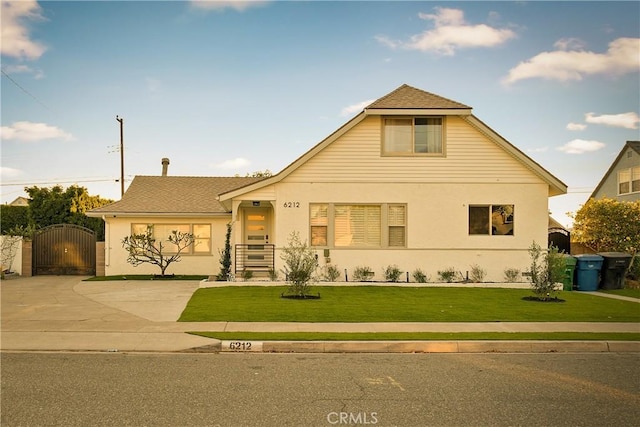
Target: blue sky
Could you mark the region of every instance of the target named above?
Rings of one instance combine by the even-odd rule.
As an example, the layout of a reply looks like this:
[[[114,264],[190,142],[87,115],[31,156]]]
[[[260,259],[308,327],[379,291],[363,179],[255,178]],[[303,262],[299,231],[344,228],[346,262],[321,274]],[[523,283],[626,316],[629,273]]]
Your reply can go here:
[[[367,104],[405,83],[471,106],[472,113],[568,185],[570,194],[550,199],[550,211],[563,225],[571,223],[564,213],[579,210],[627,140],[640,140],[640,3],[634,2],[270,2],[106,1],[102,2],[2,1],[1,156],[2,204],[24,195],[23,187],[81,184],[102,197],[120,199],[119,125],[116,115],[124,118],[125,180],[127,186],[134,175],[159,175],[163,156],[170,158],[169,175],[226,176],[268,169],[276,173],[358,113]]]

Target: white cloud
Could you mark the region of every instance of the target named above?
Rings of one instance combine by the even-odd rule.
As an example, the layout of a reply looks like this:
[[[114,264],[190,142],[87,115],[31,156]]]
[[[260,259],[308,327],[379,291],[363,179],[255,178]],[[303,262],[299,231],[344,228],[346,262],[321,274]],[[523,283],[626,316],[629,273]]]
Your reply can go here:
[[[17,169],[6,167],[0,167],[0,177],[5,178],[15,178],[20,176],[23,175],[23,171]]]
[[[4,55],[20,59],[34,60],[38,58],[44,53],[46,49],[44,45],[38,42],[31,40],[28,27],[24,21],[40,21],[44,20],[41,9],[36,0],[25,0],[23,1],[2,1],[1,10],[1,26],[0,39],[2,39],[0,46],[0,53]]]
[[[554,45],[557,49],[565,51],[568,50],[581,50],[585,48],[586,44],[581,40],[577,38],[564,38],[555,42]]]
[[[459,49],[470,48],[493,47],[499,45],[516,36],[514,32],[508,29],[498,29],[485,24],[472,25],[467,23],[464,18],[464,11],[457,9],[435,7],[436,14],[419,13],[419,17],[427,21],[432,21],[434,28],[425,32],[411,36],[408,41],[395,41],[384,35],[375,37],[378,42],[391,48],[400,48],[430,52],[451,56]],[[490,18],[494,19],[496,14],[491,14]]]
[[[213,165],[216,168],[230,170],[234,170],[244,168],[250,165],[250,161],[244,158],[236,158],[234,159],[227,160],[223,162]]]
[[[44,77],[44,72],[40,69],[35,69],[23,64],[18,65],[8,65],[3,68],[6,73],[11,74],[32,74],[35,79],[40,79]]]
[[[503,80],[503,84],[510,84],[520,80],[531,78],[541,78],[560,81],[581,80],[586,75],[606,74],[611,75],[619,75],[640,71],[640,38],[620,38],[610,42],[608,50],[604,53],[598,53],[582,50],[580,45],[580,50],[563,50],[577,46],[577,42],[560,41],[556,43],[556,47],[563,49],[550,52],[543,52],[526,61],[522,62],[510,70],[508,75]]]
[[[251,1],[237,0],[223,0],[219,1],[203,0],[190,0],[191,7],[198,9],[220,11],[227,9],[232,9],[239,12],[242,12],[249,8],[261,6],[269,2],[268,0],[255,0]]]
[[[566,127],[567,130],[576,131],[580,131],[586,129],[587,127],[586,125],[578,123],[576,123],[570,122],[572,123],[568,123]]]
[[[640,122],[640,118],[636,112],[628,112],[614,115],[603,115],[597,116],[592,113],[585,113],[585,119],[587,123],[599,124],[614,127],[619,127],[629,129],[637,129]]]
[[[605,147],[604,143],[598,141],[590,140],[575,139],[562,146],[557,148],[557,150],[562,151],[569,154],[582,154],[586,152],[592,152],[597,151]]]
[[[353,114],[361,112],[363,109],[375,101],[376,100],[367,100],[362,102],[348,106],[343,108],[341,112],[341,116],[346,117],[344,116],[349,116]]]
[[[74,139],[72,135],[54,126],[51,126],[44,123],[35,123],[27,121],[21,121],[19,122],[15,122],[10,126],[2,126],[0,129],[0,138],[4,140],[13,140],[27,142],[31,142],[49,139],[61,139],[66,141],[70,141]]]

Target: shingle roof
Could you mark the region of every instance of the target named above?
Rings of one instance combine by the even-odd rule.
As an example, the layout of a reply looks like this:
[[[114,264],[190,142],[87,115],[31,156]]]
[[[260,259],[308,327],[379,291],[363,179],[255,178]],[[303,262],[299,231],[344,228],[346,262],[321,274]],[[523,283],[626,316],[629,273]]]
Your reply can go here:
[[[627,141],[627,145],[631,147],[633,149],[639,154],[640,154],[640,141]]]
[[[366,109],[470,109],[470,107],[452,100],[404,84],[395,90],[370,104]]]
[[[144,213],[161,214],[195,214],[224,213],[229,212],[217,201],[217,196],[224,192],[234,190],[258,181],[263,178],[243,177],[194,177],[172,176],[136,176],[120,201],[98,208],[91,210],[91,214],[127,214],[140,214]]]

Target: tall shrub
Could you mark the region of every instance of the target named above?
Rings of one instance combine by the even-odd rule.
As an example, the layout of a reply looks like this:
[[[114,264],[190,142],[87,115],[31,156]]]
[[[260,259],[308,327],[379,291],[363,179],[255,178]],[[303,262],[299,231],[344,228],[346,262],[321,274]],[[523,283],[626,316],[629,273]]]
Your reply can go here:
[[[231,243],[230,243],[232,228],[232,224],[230,221],[227,225],[227,229],[226,233],[224,250],[220,254],[220,260],[221,268],[219,273],[217,276],[217,281],[225,281],[230,279],[231,273]]]
[[[290,235],[287,246],[283,248],[281,258],[285,264],[284,271],[289,288],[289,293],[295,296],[303,298],[309,294],[314,272],[318,266],[315,251],[308,246],[306,241],[301,241],[298,233],[294,231]]]

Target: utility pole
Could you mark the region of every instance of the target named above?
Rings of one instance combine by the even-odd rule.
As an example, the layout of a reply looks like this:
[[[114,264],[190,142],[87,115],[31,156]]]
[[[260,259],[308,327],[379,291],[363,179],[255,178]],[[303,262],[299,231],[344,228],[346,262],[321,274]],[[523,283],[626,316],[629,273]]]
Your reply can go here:
[[[120,118],[117,114],[116,119],[120,125],[120,151],[121,173],[120,177],[121,189],[121,197],[123,196],[125,191],[124,188],[124,152],[123,129],[123,118]]]

